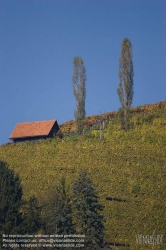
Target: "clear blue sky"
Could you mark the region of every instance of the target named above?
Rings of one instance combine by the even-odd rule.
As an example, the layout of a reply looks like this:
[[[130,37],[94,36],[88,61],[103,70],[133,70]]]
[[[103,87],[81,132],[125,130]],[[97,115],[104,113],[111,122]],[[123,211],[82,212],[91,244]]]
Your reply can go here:
[[[0,116],[1,120],[0,127],[0,144],[8,142],[8,138],[16,124],[21,122],[56,119],[60,124],[74,118],[74,111],[76,104],[72,89],[73,59],[76,55],[83,57],[87,73],[86,90],[87,88],[86,109],[87,116],[117,110],[120,106],[117,90],[119,84],[118,71],[118,62],[123,38],[129,38],[133,47],[134,83],[134,90],[133,107],[166,100],[166,0],[63,0],[0,0]]]

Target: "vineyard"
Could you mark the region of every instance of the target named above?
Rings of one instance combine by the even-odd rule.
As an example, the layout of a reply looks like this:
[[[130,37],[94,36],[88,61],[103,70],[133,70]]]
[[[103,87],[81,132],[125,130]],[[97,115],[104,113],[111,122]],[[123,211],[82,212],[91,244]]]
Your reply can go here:
[[[11,168],[15,170],[20,176],[24,194],[24,197],[36,196],[41,204],[45,204],[49,202],[49,198],[54,187],[62,176],[66,175],[68,187],[71,187],[71,185],[81,169],[86,168],[93,182],[99,193],[100,201],[105,207],[104,214],[106,220],[105,225],[105,237],[108,242],[130,245],[130,249],[152,249],[152,246],[147,244],[137,244],[136,239],[136,235],[140,234],[145,235],[152,235],[154,231],[158,235],[164,235],[162,245],[155,245],[153,249],[166,249],[166,161],[166,101],[160,103],[132,108],[130,122],[130,129],[126,132],[121,130],[116,112],[111,112],[96,116],[87,117],[85,121],[86,127],[83,137],[78,137],[75,132],[75,122],[71,121],[59,126],[64,135],[64,139],[56,138],[36,141],[36,143],[26,142],[16,144],[10,143],[0,146],[0,160],[7,162]],[[100,132],[99,123],[102,119],[102,139],[100,139]]]

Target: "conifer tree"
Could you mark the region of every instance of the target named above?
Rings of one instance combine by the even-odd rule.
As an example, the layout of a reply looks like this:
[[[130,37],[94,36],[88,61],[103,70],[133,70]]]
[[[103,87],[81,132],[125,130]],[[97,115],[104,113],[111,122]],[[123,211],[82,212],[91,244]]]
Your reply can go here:
[[[20,185],[20,181],[19,176],[14,174],[14,171],[9,169],[8,165],[4,162],[0,161],[0,237],[1,245],[2,243],[2,235],[4,234],[8,235],[9,234],[18,234],[21,232],[22,218],[20,211],[22,194],[22,189]]]
[[[83,132],[84,126],[84,121],[86,113],[85,108],[86,89],[85,82],[86,84],[86,71],[83,60],[81,57],[76,56],[73,61],[74,67],[74,73],[72,78],[73,84],[73,92],[76,99],[77,104],[76,105],[76,109],[74,114],[76,121],[77,127],[77,131],[80,136]]]
[[[55,191],[53,194],[52,199],[50,210],[51,210],[48,220],[49,221],[47,225],[47,232],[50,233],[58,234],[62,235],[71,234],[75,231],[73,231],[72,216],[72,212],[71,208],[70,199],[67,193],[66,182],[66,181],[65,177],[62,177],[60,181],[60,182],[59,186],[56,186]]]
[[[31,196],[29,200],[25,200],[23,201],[22,210],[23,221],[22,224],[22,232],[32,234],[36,232],[40,229],[42,225],[41,214],[41,207],[39,207],[38,202],[35,196]]]
[[[132,52],[132,45],[129,39],[125,38],[122,43],[121,47],[121,51],[119,61],[119,77],[120,81],[119,86],[117,90],[117,94],[118,93],[121,105],[121,109],[119,109],[119,115],[121,122],[122,128],[126,130],[128,129],[129,119],[129,110],[131,106],[133,99],[133,93],[134,95],[133,88],[133,79],[134,73],[133,69]]]
[[[104,221],[104,217],[98,212],[101,212],[104,208],[105,207],[101,205],[98,200],[98,195],[97,191],[93,186],[93,184],[91,180],[87,175],[87,174],[86,170],[82,170],[79,175],[78,180],[75,181],[73,185],[72,204],[73,202],[74,211],[73,213],[75,225],[75,229],[78,234],[82,234],[85,235],[85,248],[88,249],[93,249],[97,250],[103,248],[104,246],[104,227],[103,223]]]
[[[3,234],[7,235],[11,234],[15,235],[27,233],[33,233],[37,231],[41,226],[40,219],[39,209],[37,205],[37,201],[36,198],[32,197],[26,203],[22,201],[22,189],[20,183],[20,179],[18,175],[15,175],[13,170],[9,169],[8,165],[4,162],[0,161],[0,244],[2,244],[2,236]]]

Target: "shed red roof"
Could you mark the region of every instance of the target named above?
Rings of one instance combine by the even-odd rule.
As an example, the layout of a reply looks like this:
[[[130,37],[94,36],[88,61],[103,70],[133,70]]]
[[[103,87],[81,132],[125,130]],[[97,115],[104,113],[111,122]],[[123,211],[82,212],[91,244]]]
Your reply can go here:
[[[49,120],[45,121],[41,121],[31,122],[19,123],[17,124],[9,138],[11,139],[20,138],[30,137],[39,136],[47,136],[50,132],[55,123],[57,123],[57,121],[55,120]]]

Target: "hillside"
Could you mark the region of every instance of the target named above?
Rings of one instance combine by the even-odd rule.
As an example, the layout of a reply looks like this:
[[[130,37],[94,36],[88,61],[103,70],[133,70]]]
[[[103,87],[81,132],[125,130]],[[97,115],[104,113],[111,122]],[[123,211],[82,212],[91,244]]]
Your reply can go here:
[[[50,199],[49,198],[54,187],[62,175],[66,175],[68,185],[71,185],[73,181],[77,176],[80,169],[86,168],[98,191],[101,203],[105,206],[104,213],[106,220],[106,240],[110,242],[116,242],[124,244],[130,244],[131,249],[152,249],[151,245],[140,245],[136,243],[136,234],[152,235],[155,229],[155,234],[159,235],[164,234],[163,242],[162,246],[154,246],[154,249],[166,249],[166,241],[165,237],[166,227],[166,153],[166,101],[155,104],[143,106],[132,109],[130,125],[130,129],[127,133],[120,129],[116,112],[112,112],[98,116],[86,117],[86,125],[87,129],[83,137],[77,137],[74,133],[68,134],[75,130],[75,122],[71,121],[60,126],[64,134],[67,133],[63,139],[58,138],[43,140],[33,143],[29,142],[19,143],[15,145],[12,143],[0,146],[0,160],[6,161],[21,177],[24,196],[28,197],[34,194],[39,200],[41,205]],[[103,139],[99,139],[99,129],[96,125],[97,120],[102,117],[105,122],[103,130]]]
[[[93,127],[97,122],[98,124],[99,119],[101,119],[107,122],[108,121],[113,118],[116,118],[117,116],[117,112],[113,111],[114,112],[108,112],[100,115],[96,115],[90,116],[85,118],[85,128],[89,128]],[[134,114],[139,114],[141,113],[148,114],[152,111],[150,110],[159,109],[165,109],[166,105],[166,101],[162,101],[164,102],[159,102],[155,104],[148,104],[141,106],[139,106],[135,108],[131,108],[131,113]],[[74,120],[71,120],[63,124],[60,124],[61,131],[64,133],[68,133],[73,132],[76,130],[76,124]]]

